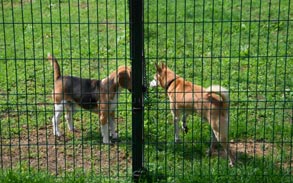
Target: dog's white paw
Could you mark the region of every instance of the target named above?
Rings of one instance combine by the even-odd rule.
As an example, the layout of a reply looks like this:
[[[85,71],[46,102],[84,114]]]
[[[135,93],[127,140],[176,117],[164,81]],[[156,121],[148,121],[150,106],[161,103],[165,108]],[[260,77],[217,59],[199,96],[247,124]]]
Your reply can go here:
[[[179,138],[175,138],[175,143],[180,143],[181,141],[181,139]]]
[[[182,131],[186,133],[187,135],[188,131],[188,127],[186,126],[187,127],[182,126]]]
[[[80,130],[74,128],[70,130],[72,133],[80,133]]]
[[[103,143],[106,144],[111,144],[110,139],[109,141],[109,137],[103,137]]]
[[[118,139],[118,133],[114,132],[116,133],[114,133],[111,135],[112,139],[115,139],[113,140]]]
[[[53,129],[53,133],[55,136],[60,137],[61,135],[61,134],[58,129],[54,129],[56,130]]]

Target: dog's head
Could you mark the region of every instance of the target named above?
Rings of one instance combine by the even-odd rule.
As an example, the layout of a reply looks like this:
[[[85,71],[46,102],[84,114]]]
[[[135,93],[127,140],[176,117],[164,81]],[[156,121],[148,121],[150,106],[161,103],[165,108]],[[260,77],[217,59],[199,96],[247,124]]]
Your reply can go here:
[[[132,91],[132,83],[131,68],[126,66],[120,66],[118,69],[117,73],[116,82],[117,83],[119,84],[119,87],[126,89],[130,92]]]
[[[159,64],[155,63],[156,70],[156,74],[154,76],[154,80],[151,81],[150,84],[151,87],[155,87],[160,86],[164,88],[166,88],[168,87],[168,83],[173,80],[177,77],[175,73],[171,70],[163,63]]]

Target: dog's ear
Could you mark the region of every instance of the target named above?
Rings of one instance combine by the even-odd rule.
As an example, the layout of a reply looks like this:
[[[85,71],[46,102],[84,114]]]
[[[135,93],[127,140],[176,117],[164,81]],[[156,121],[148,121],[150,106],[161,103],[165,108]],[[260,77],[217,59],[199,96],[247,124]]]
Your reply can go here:
[[[166,68],[166,66],[162,61],[161,66],[162,70],[164,68]]]
[[[52,60],[52,56],[49,52],[47,55],[47,58],[50,60]]]
[[[162,67],[161,67],[156,63],[155,62],[156,71],[160,73],[162,71]]]
[[[51,64],[53,64],[52,60],[53,62],[54,58],[50,53],[48,53],[47,58],[50,62],[51,60]]]
[[[53,66],[55,60],[56,62],[57,60],[54,56],[49,53],[48,52],[47,58],[51,63]]]
[[[122,88],[129,89],[130,86],[132,81],[131,80],[131,75],[130,71],[126,70],[122,71],[117,74],[117,81]]]

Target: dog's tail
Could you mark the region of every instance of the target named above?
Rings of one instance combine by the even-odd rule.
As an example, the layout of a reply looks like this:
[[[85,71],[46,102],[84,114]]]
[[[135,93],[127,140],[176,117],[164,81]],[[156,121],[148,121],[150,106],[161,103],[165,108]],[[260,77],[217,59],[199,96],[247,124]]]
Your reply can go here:
[[[217,105],[222,107],[223,108],[228,108],[229,102],[229,93],[228,89],[225,88],[218,85],[212,85],[206,89],[206,91],[208,94],[209,98],[211,102],[216,104]]]
[[[60,73],[60,67],[58,63],[56,58],[49,53],[48,54],[48,60],[51,61],[52,66],[53,64],[54,70],[54,81],[55,81],[60,78],[61,74]]]

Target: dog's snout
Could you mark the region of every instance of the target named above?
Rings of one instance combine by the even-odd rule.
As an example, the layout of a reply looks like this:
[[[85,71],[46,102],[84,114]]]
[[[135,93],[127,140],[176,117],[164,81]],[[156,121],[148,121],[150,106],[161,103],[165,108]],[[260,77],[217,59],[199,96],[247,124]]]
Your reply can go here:
[[[150,82],[150,87],[157,87],[158,85],[157,79],[156,81],[155,79]]]

